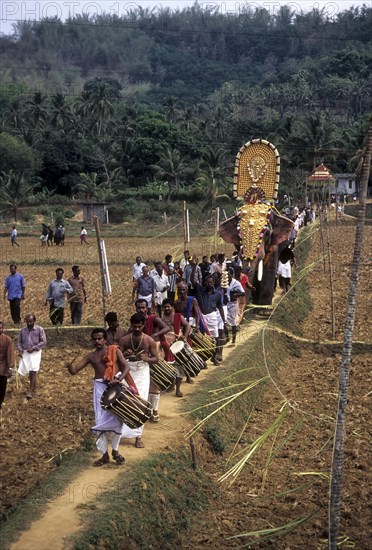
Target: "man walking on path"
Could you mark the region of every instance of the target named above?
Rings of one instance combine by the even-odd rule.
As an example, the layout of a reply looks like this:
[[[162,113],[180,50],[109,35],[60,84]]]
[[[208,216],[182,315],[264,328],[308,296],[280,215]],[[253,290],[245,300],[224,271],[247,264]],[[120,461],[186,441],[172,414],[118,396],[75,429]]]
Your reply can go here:
[[[95,425],[92,430],[97,436],[96,447],[102,454],[101,458],[94,462],[92,466],[99,467],[110,462],[108,448],[109,440],[111,443],[113,460],[119,465],[125,461],[124,457],[119,454],[119,445],[123,426],[123,422],[115,415],[110,412],[103,409],[100,404],[101,396],[108,387],[118,384],[123,381],[129,372],[129,368],[128,364],[119,348],[115,346],[107,346],[107,335],[105,329],[97,328],[92,331],[91,336],[95,349],[79,362],[75,367],[70,363],[65,365],[71,375],[75,375],[89,365],[93,366],[94,372],[94,386],[93,401],[95,416]]]
[[[22,300],[24,300],[25,294],[25,280],[22,274],[17,273],[17,265],[13,263],[9,265],[10,273],[5,280],[4,291],[4,302],[8,297],[12,319],[15,325],[19,325],[21,321],[20,306]]]
[[[49,284],[46,295],[45,306],[49,303],[50,309],[49,315],[52,325],[63,324],[65,303],[65,294],[73,294],[73,289],[69,282],[63,279],[64,270],[61,268],[56,268],[56,279],[52,280]]]
[[[42,327],[35,324],[36,318],[34,314],[26,314],[25,321],[27,326],[20,331],[17,346],[18,354],[21,359],[19,363],[18,373],[24,376],[29,375],[30,383],[30,390],[26,395],[27,400],[35,397],[36,393],[36,381],[37,373],[40,369],[42,348],[46,346],[46,337],[44,329]]]
[[[144,334],[145,322],[145,316],[137,313],[130,318],[131,328],[131,332],[121,340],[121,346],[124,356],[128,362],[131,375],[141,397],[146,400],[149,398],[150,380],[150,373],[149,364],[158,362],[158,356],[155,341],[149,336]],[[143,427],[132,429],[123,424],[122,438],[135,438],[135,448],[144,448],[142,440]],[[153,406],[153,414],[157,416],[158,410],[158,398],[155,403],[151,398],[151,403]]]

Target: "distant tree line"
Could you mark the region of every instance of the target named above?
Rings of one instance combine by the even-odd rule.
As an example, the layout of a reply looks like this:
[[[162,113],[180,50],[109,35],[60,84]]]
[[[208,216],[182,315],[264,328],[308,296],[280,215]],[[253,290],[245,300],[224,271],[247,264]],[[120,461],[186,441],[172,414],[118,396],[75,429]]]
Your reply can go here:
[[[13,35],[1,37],[0,150],[0,209],[11,208],[16,213],[18,207],[54,194],[87,200],[102,199],[117,203],[149,188],[166,200],[187,195],[213,207],[221,197],[231,194],[234,155],[243,143],[255,137],[267,138],[275,144],[281,153],[283,188],[300,197],[306,174],[322,160],[335,172],[353,172],[359,162],[365,139],[372,96],[372,51],[370,25],[372,10],[367,7],[348,9],[332,18],[323,11],[296,13],[287,5],[273,15],[264,9],[246,9],[235,15],[224,15],[213,9],[204,10],[196,4],[191,8],[173,11],[167,8],[156,12],[139,8],[122,17],[108,15],[94,17],[78,16],[63,23],[55,19],[15,23]]]

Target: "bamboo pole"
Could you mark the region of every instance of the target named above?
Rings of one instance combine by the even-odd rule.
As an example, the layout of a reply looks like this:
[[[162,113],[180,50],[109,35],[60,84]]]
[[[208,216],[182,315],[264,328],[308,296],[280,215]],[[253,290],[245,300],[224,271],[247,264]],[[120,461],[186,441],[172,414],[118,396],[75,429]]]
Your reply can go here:
[[[319,244],[321,253],[323,257],[323,266],[324,274],[326,271],[326,266],[325,251],[324,242],[323,225],[324,217],[324,213],[321,209],[320,216],[320,239]],[[328,215],[329,217],[329,212]]]
[[[186,231],[187,243],[190,243],[190,231],[189,214],[189,209],[186,209]]]
[[[104,270],[102,251],[100,241],[101,243],[101,237],[99,220],[97,216],[94,216],[94,223],[96,234],[98,252],[99,256],[100,268],[101,277],[102,297],[103,318],[103,322],[105,322],[105,318],[107,311],[107,304],[105,287]]]
[[[197,458],[196,449],[193,437],[191,436],[189,439],[190,446],[192,459],[192,463],[193,469],[197,469]]]
[[[370,118],[366,146],[361,169],[359,208],[355,237],[355,242],[350,281],[344,335],[344,340],[339,377],[339,393],[332,461],[329,506],[329,539],[328,544],[330,550],[337,550],[339,546],[339,540],[342,494],[342,483],[344,459],[344,441],[346,429],[346,414],[348,399],[349,371],[352,353],[352,341],[356,310],[357,287],[358,283],[362,253],[363,239],[365,220],[367,191],[372,154],[372,115]]]
[[[183,204],[183,218],[184,236],[184,251],[187,247],[187,229],[186,210],[186,201],[184,201]]]
[[[330,288],[331,310],[331,323],[332,333],[331,335],[332,339],[335,339],[335,312],[334,295],[333,276],[332,263],[332,259],[330,241],[330,230],[328,225],[327,232],[327,239],[328,261],[329,274]]]

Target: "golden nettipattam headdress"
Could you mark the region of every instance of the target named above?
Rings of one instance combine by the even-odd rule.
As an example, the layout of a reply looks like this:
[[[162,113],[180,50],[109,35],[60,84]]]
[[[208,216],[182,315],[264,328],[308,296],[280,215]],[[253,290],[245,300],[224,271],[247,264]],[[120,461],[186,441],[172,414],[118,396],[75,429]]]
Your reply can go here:
[[[242,256],[251,261],[258,253],[264,232],[268,226],[270,211],[272,207],[268,202],[274,200],[277,196],[280,172],[280,156],[275,146],[266,140],[254,139],[244,145],[239,151],[236,157],[234,179],[234,196],[239,199],[244,199],[245,203],[239,212],[239,230],[242,243]]]

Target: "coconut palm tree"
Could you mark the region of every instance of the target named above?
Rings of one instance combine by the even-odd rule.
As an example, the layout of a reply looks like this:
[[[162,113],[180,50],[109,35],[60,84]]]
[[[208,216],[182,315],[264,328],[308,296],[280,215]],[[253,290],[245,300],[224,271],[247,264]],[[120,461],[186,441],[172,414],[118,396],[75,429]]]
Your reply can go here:
[[[74,188],[74,192],[83,195],[84,199],[92,201],[92,200],[97,199],[103,200],[105,198],[107,190],[107,182],[103,182],[98,185],[97,177],[97,173],[92,172],[90,173],[81,173],[80,176],[81,180]]]
[[[165,100],[164,105],[166,118],[168,122],[172,123],[176,121],[179,115],[179,111],[177,107],[177,100],[176,98],[172,96],[168,96]]]
[[[66,97],[61,93],[57,93],[52,97],[51,102],[51,122],[56,126],[64,130],[69,123],[73,122],[74,118],[73,112],[69,106],[66,101]]]
[[[29,101],[26,108],[26,115],[31,124],[34,129],[43,129],[45,126],[48,114],[46,103],[47,96],[37,91]]]
[[[17,98],[12,100],[7,108],[4,112],[3,117],[3,126],[10,128],[14,131],[20,132],[24,125],[24,118],[22,110],[22,106],[19,99]]]
[[[229,199],[230,197],[225,193],[222,190],[223,181],[225,176],[226,168],[225,162],[226,152],[222,147],[216,149],[210,146],[207,146],[203,153],[203,157],[200,166],[200,172],[197,181],[202,187],[205,193],[206,204],[215,209],[217,199],[223,197]]]
[[[294,163],[311,170],[313,169],[327,158],[331,161],[330,149],[336,145],[335,127],[326,117],[323,112],[318,111],[309,114],[300,121],[295,133],[290,141],[290,148],[295,151],[292,159]]]
[[[159,159],[157,164],[154,165],[150,165],[150,169],[154,172],[154,176],[168,181],[168,188],[167,199],[169,201],[172,191],[178,189],[182,180],[183,180],[189,169],[185,158],[181,156],[180,152],[176,149],[172,149],[168,145],[158,152]]]
[[[17,173],[11,170],[6,173],[2,172],[0,175],[0,203],[3,207],[12,209],[15,223],[17,221],[19,208],[26,203],[29,197],[33,195],[36,185],[35,181],[31,181],[23,174]]]

